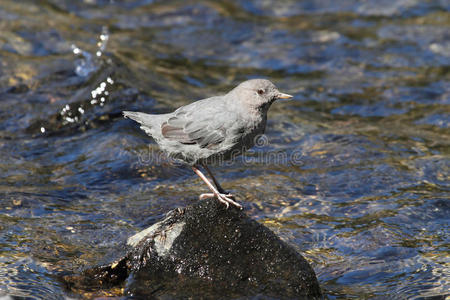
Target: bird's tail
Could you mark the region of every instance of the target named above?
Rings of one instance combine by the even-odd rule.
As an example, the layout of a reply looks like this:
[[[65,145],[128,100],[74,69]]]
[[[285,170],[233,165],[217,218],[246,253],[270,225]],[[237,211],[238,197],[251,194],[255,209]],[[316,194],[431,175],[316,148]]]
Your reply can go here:
[[[158,128],[160,132],[161,115],[162,117],[163,115],[148,114],[140,112],[124,111],[123,110],[123,114],[125,118],[129,118],[141,124],[140,128],[143,130],[149,135],[154,137],[159,135],[158,130]]]
[[[144,113],[138,112],[127,111],[123,111],[123,115],[125,118],[129,118],[145,126],[151,126],[152,124],[152,115]]]

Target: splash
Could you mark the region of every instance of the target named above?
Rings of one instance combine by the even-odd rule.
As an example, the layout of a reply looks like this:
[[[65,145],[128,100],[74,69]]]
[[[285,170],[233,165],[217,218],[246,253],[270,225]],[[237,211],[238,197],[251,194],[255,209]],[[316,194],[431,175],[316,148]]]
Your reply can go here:
[[[110,77],[107,77],[105,80],[100,82],[95,88],[91,90],[90,101],[86,103],[76,104],[72,104],[72,107],[68,104],[65,105],[60,112],[61,117],[64,125],[71,123],[75,123],[81,121],[83,116],[90,107],[98,105],[102,107],[107,103],[108,97],[110,93],[108,89],[114,84],[114,80]],[[43,132],[41,128],[41,133],[45,133],[45,128]]]
[[[82,103],[77,103],[67,104],[61,109],[60,114],[62,119],[63,125],[79,122],[83,120],[83,115],[93,106],[104,106],[107,101],[110,94],[108,90],[108,86],[112,86],[114,84],[114,80],[108,76],[107,78],[98,82],[96,79],[97,85],[90,90],[90,95],[85,96],[90,100]],[[81,77],[87,77],[91,74],[96,71],[104,64],[105,60],[102,57],[106,50],[110,34],[107,27],[104,26],[97,42],[97,49],[94,54],[84,50],[75,45],[71,46],[73,54],[80,57],[79,59],[75,61],[75,73]],[[41,127],[41,133],[45,133],[45,128]],[[108,64],[111,60],[106,60]]]
[[[107,85],[113,85],[114,83],[113,79],[111,77],[107,77],[107,79],[106,80],[101,82],[96,88],[91,91],[91,95],[92,97],[89,104],[93,105],[100,104],[98,105],[102,106],[105,104],[106,100],[109,95],[109,91],[107,89]]]
[[[75,61],[75,72],[78,76],[83,77],[87,77],[93,72],[97,70],[101,64],[101,60],[99,59],[103,54],[106,50],[107,45],[109,38],[109,32],[107,27],[103,25],[102,31],[99,37],[99,41],[97,43],[98,50],[96,51],[94,55],[80,48],[74,44],[71,47],[73,54],[82,58]]]

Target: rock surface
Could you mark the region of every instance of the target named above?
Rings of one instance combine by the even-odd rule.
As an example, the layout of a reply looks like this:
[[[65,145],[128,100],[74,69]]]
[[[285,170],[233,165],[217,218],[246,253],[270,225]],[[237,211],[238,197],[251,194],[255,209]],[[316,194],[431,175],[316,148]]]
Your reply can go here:
[[[86,270],[82,275],[65,277],[65,282],[71,287],[110,287],[127,281],[124,294],[141,298],[184,298],[188,297],[199,298],[232,298],[258,296],[281,298],[299,298],[312,299],[321,297],[321,291],[315,273],[308,263],[295,249],[279,239],[272,231],[250,218],[244,213],[234,208],[227,209],[214,199],[199,202],[184,209],[173,210],[161,221],[129,238],[123,251],[113,263]]]

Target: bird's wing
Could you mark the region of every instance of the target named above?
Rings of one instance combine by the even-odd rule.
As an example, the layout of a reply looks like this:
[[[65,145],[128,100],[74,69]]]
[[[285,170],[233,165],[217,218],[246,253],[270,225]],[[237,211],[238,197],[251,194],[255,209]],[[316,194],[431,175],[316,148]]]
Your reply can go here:
[[[202,148],[213,148],[225,140],[227,123],[226,113],[220,102],[215,105],[201,105],[204,103],[195,103],[194,104],[179,108],[167,121],[162,123],[161,128],[161,132],[164,137],[168,139],[177,141],[183,144],[197,144]]]

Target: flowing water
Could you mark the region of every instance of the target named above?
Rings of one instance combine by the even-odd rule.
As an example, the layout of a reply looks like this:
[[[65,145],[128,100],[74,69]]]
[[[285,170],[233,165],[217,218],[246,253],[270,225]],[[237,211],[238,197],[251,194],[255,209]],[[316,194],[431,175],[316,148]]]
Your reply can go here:
[[[131,235],[159,219],[168,210],[191,203],[207,188],[188,168],[177,167],[164,160],[155,144],[132,121],[121,118],[121,110],[137,110],[156,113],[167,112],[197,99],[226,92],[243,80],[262,76],[273,81],[281,91],[295,95],[294,101],[274,103],[270,111],[266,134],[252,151],[232,162],[213,168],[226,189],[233,191],[248,213],[303,253],[314,268],[327,299],[361,298],[368,299],[421,299],[434,296],[444,300],[450,289],[449,227],[450,205],[450,2],[443,0],[256,1],[46,0],[0,0],[0,296],[52,299],[83,296],[121,295],[121,288],[91,293],[70,294],[54,275],[96,264],[112,248]]]

